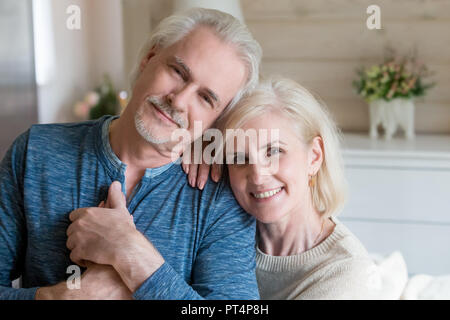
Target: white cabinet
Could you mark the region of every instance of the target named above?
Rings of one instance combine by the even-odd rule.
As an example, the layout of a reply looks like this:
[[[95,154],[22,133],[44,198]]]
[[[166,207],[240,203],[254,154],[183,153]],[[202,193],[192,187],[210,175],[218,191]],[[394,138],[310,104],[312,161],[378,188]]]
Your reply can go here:
[[[345,134],[344,139],[344,159],[350,194],[348,203],[340,216],[341,220],[354,232],[370,252],[386,254],[398,249],[404,255],[410,274],[426,273],[434,275],[443,274],[450,274],[450,136],[419,135],[412,141],[397,138],[390,141],[374,140],[363,134]]]

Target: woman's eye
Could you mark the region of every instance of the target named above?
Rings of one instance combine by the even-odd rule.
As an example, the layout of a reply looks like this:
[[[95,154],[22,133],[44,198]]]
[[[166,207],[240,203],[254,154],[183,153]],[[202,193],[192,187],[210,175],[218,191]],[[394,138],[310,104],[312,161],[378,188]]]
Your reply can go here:
[[[272,147],[273,148],[269,148],[267,152],[267,156],[270,157],[278,154],[282,152],[281,151],[280,148]]]

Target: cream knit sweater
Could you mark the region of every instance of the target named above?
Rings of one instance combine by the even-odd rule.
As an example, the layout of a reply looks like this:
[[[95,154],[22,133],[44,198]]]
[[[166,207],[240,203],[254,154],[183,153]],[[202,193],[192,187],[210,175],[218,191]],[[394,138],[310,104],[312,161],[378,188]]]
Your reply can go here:
[[[377,299],[381,298],[381,276],[376,266],[359,240],[337,219],[333,217],[333,221],[336,225],[333,232],[317,246],[301,254],[289,256],[274,256],[266,255],[257,248],[256,261],[257,267],[256,272],[261,299],[289,300],[294,299]]]

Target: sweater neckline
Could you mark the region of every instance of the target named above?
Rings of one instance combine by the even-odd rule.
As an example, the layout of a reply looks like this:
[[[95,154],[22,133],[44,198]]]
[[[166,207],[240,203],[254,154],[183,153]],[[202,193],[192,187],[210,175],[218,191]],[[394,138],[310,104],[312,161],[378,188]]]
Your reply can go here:
[[[336,242],[344,236],[343,226],[336,217],[331,217],[331,219],[336,225],[332,233],[318,245],[306,251],[299,254],[287,256],[274,256],[263,253],[256,244],[256,261],[258,269],[270,272],[281,272],[297,270],[299,265],[303,265],[328,252],[331,248],[335,246]]]

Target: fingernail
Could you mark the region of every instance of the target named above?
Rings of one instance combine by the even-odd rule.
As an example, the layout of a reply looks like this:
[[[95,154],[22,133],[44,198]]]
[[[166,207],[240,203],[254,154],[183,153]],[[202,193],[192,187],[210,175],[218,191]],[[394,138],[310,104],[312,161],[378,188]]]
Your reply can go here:
[[[199,181],[198,186],[199,189],[202,190],[203,190],[205,183],[204,181]]]
[[[115,190],[120,190],[121,192],[121,183],[118,181],[114,181],[113,184],[113,188],[117,189]]]

